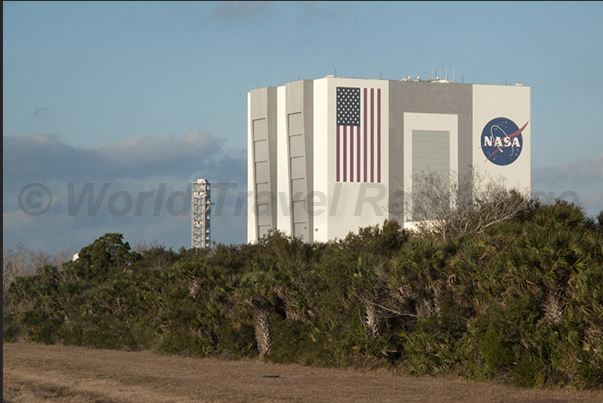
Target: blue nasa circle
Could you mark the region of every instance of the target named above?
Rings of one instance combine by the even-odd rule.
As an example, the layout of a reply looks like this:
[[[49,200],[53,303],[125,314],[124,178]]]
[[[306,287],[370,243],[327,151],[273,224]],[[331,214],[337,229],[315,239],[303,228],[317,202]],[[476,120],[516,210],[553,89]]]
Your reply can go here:
[[[523,148],[523,139],[522,135],[519,131],[519,127],[511,120],[503,117],[499,117],[491,120],[487,123],[482,132],[481,139],[481,148],[488,161],[500,166],[505,166],[510,164],[517,160]]]

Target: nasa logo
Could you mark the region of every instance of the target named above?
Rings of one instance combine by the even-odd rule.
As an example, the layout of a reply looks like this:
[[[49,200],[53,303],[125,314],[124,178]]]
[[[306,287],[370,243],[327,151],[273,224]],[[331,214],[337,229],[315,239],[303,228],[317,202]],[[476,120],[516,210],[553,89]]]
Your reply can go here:
[[[497,165],[505,166],[515,162],[521,153],[523,146],[523,141],[522,132],[527,127],[528,121],[524,126],[520,128],[511,120],[507,118],[499,117],[488,122],[482,131],[480,147],[486,157],[486,161],[489,161]]]

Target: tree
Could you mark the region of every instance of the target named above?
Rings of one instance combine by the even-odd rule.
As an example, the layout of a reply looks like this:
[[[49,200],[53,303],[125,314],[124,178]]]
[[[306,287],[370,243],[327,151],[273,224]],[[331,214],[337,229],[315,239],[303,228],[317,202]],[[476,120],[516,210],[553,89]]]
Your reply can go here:
[[[478,234],[495,224],[508,220],[529,206],[530,202],[529,190],[510,188],[502,177],[497,178],[485,177],[474,168],[466,175],[460,175],[453,170],[448,178],[430,171],[412,176],[412,189],[407,189],[404,193],[404,211],[408,221],[418,221],[416,229],[421,232],[436,234],[446,240],[452,236],[470,233]]]
[[[130,251],[130,246],[128,242],[124,243],[122,234],[114,233],[108,233],[95,240],[92,244],[82,248],[78,254],[78,259],[72,262],[69,262],[64,265],[64,273],[69,278],[84,280],[88,280],[96,278],[100,280],[104,279],[111,269],[118,267],[125,266],[130,267],[133,263],[142,257],[137,253]]]
[[[255,337],[259,353],[259,360],[270,354],[270,346],[272,342],[272,325],[270,322],[270,313],[274,310],[276,294],[274,291],[275,281],[274,276],[275,262],[268,258],[257,257],[250,262],[251,267],[249,272],[242,276],[239,286],[240,291],[246,302],[253,307],[253,320],[255,332]]]
[[[16,277],[27,276],[31,276],[35,275],[38,269],[47,266],[54,266],[60,269],[63,263],[71,260],[73,252],[68,250],[54,255],[50,255],[44,252],[30,250],[26,248],[21,244],[16,244],[16,250],[9,248],[3,250],[3,290],[7,290],[10,284],[14,282]]]

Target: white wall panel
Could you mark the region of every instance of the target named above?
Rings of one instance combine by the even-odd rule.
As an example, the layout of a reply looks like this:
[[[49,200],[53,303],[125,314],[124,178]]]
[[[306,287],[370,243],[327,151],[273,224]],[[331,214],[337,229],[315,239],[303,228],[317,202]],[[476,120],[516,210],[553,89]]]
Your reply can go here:
[[[531,130],[530,87],[479,85],[473,85],[473,127],[474,167],[485,176],[495,179],[501,177],[505,178],[508,186],[523,190],[531,188]],[[507,165],[498,165],[486,159],[489,158],[484,154],[481,142],[482,133],[487,124],[494,118],[509,118],[520,128],[527,123],[527,125],[521,134],[523,143],[521,152],[515,161]],[[509,149],[503,146],[505,152]]]
[[[322,104],[327,113],[321,124],[321,131],[317,132],[315,127],[315,139],[320,135],[327,135],[327,149],[322,151],[323,159],[314,158],[315,178],[326,178],[328,183],[326,197],[328,201],[328,207],[325,212],[327,220],[327,239],[344,238],[350,231],[357,232],[359,228],[382,223],[387,216],[387,211],[389,175],[389,159],[387,150],[389,146],[389,90],[388,81],[382,80],[371,80],[328,77],[315,81],[315,102],[319,102],[316,88],[316,83],[322,81],[326,87],[326,105]],[[336,136],[337,112],[336,106],[337,87],[372,88],[381,90],[381,123],[380,127],[381,135],[381,183],[340,182],[336,182],[336,162],[337,140]],[[315,239],[325,239],[316,237],[325,235],[315,233]],[[315,107],[315,120],[317,111]]]
[[[257,119],[253,121],[253,132],[254,140],[267,140],[268,138],[268,134],[267,123],[266,119],[262,118],[264,119]]]
[[[289,135],[303,134],[303,122],[302,113],[291,113],[289,114],[288,115],[288,123]]]
[[[305,158],[303,157],[295,157],[290,159],[291,161],[291,179],[296,179],[305,178],[306,172]]]
[[[329,179],[334,169],[334,161],[329,161],[329,103],[330,97],[327,79],[321,79],[313,81],[313,115],[314,119],[313,126],[314,139],[313,146],[313,173],[313,180],[314,192],[312,204],[323,202],[327,205],[316,209],[321,213],[314,215],[314,240],[324,242],[328,241],[328,214],[330,202],[328,197],[329,191]]]
[[[277,165],[278,169],[277,190],[277,195],[273,198],[277,204],[277,228],[287,233],[291,233],[290,206],[290,175],[288,162],[289,158],[287,125],[286,104],[287,90],[285,85],[277,88],[277,148]]]
[[[305,200],[307,196],[306,191],[307,187],[306,180],[305,178],[301,178],[299,179],[294,179],[291,181],[292,185],[291,193],[292,197],[293,200],[297,201],[301,200]]]
[[[247,213],[248,217],[247,236],[248,243],[256,240],[256,235],[257,221],[255,216],[256,206],[254,200],[254,186],[255,182],[253,152],[253,129],[251,117],[251,93],[248,93],[247,99],[248,129],[247,140],[248,138],[248,157],[247,166],[248,172],[247,189],[248,193],[247,202]]]
[[[304,151],[305,149],[304,139],[303,135],[299,134],[297,135],[293,135],[289,137],[290,147],[289,152],[291,157],[298,157],[306,155]]]
[[[268,161],[269,156],[269,152],[268,141],[266,140],[261,140],[257,141],[254,141],[254,150],[255,154],[254,154],[256,163],[257,162],[261,162]]]

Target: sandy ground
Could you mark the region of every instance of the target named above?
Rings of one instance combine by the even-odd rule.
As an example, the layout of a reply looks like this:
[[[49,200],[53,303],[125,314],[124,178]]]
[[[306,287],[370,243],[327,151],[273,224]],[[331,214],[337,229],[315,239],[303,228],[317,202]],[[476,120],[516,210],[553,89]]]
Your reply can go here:
[[[603,402],[603,391],[578,391],[570,389],[522,389],[499,385],[438,378],[419,378],[394,375],[385,371],[366,371],[313,368],[291,365],[268,364],[255,361],[227,361],[158,355],[147,352],[129,352],[22,343],[3,343],[3,401],[16,403],[45,401],[52,402],[93,402],[98,403],[121,402],[330,402],[500,402],[537,403]]]

